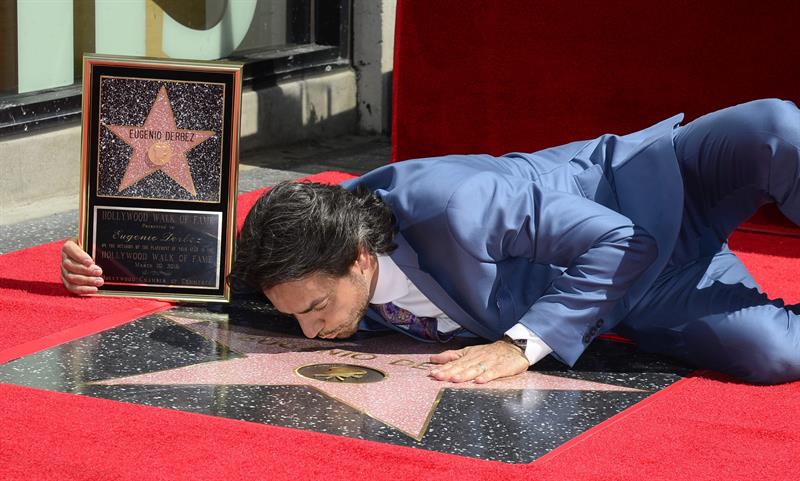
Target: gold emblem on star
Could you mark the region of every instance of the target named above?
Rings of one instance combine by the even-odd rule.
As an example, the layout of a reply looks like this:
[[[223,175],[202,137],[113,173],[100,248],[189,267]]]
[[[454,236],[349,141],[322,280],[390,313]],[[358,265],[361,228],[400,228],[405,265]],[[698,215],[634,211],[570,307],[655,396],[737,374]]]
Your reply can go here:
[[[297,374],[306,378],[329,382],[350,383],[369,383],[381,381],[385,378],[385,374],[377,370],[363,366],[347,364],[314,364],[306,366],[297,369]]]
[[[159,142],[151,145],[148,150],[148,157],[151,163],[156,166],[162,166],[169,162],[172,156],[172,149],[170,145],[166,143]]]
[[[158,171],[163,172],[193,196],[197,195],[186,155],[188,151],[215,135],[214,131],[201,131],[181,129],[176,128],[174,113],[168,97],[166,88],[162,85],[142,127],[104,124],[106,128],[132,148],[133,152],[117,190],[121,192],[148,176]]]

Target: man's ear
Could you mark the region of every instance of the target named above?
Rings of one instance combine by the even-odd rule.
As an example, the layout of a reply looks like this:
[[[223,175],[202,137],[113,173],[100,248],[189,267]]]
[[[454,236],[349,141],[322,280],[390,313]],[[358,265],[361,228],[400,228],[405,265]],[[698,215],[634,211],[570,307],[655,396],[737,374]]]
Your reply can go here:
[[[373,261],[373,257],[371,253],[364,247],[359,247],[358,254],[355,264],[355,266],[359,271],[364,272],[370,269],[372,265]]]

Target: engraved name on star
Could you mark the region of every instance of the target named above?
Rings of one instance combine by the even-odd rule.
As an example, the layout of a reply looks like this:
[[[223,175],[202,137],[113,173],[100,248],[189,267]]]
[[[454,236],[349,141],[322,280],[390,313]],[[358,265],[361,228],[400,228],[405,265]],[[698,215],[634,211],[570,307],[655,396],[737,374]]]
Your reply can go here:
[[[226,346],[244,357],[191,365],[179,368],[93,382],[102,385],[294,385],[311,387],[418,440],[424,436],[431,417],[439,402],[443,388],[475,390],[491,389],[643,392],[636,389],[602,383],[549,375],[531,371],[509,378],[499,379],[487,384],[463,383],[457,384],[435,380],[428,375],[433,364],[428,361],[431,354],[441,351],[444,347],[419,342],[402,335],[343,341],[329,341],[276,334],[264,335],[263,331],[242,332],[225,328],[226,322],[221,324],[173,315],[162,316],[206,338]],[[298,368],[312,364],[325,364],[342,363],[376,369],[388,375],[382,381],[363,384],[327,381],[322,378],[310,379],[297,373]]]
[[[193,196],[197,195],[186,155],[188,151],[215,135],[214,131],[206,131],[179,129],[176,127],[174,113],[169,100],[166,88],[162,85],[142,127],[134,126],[105,124],[106,128],[132,148],[133,152],[118,188],[119,193],[157,171],[163,172]]]

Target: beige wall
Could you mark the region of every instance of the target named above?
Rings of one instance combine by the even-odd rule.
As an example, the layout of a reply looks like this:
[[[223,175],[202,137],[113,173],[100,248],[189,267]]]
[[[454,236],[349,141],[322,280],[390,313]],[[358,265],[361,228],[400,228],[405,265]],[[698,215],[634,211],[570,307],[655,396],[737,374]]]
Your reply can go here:
[[[241,149],[244,155],[265,147],[356,132],[386,134],[390,132],[390,104],[396,0],[353,0],[353,68],[285,82],[263,90],[243,92],[241,135]],[[80,127],[75,124],[66,128],[0,137],[0,223],[6,224],[77,208],[79,184]],[[0,42],[0,57],[15,54],[8,43]],[[0,71],[0,90],[5,82]],[[0,23],[6,16],[0,15]]]
[[[359,127],[362,132],[389,134],[391,130],[391,85],[392,79],[396,0],[353,0],[353,40],[353,64],[358,74],[358,93]]]

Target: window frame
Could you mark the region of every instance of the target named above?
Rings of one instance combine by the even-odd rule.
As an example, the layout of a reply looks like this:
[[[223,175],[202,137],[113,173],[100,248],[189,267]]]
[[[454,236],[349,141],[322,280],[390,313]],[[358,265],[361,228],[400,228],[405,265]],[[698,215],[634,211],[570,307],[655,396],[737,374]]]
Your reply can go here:
[[[320,73],[342,70],[351,67],[351,0],[310,0],[310,7],[313,13],[311,19],[309,43],[264,49],[255,49],[238,53],[223,59],[244,62],[243,87],[258,90],[276,85],[278,82]],[[81,83],[27,93],[0,96],[0,139],[22,133],[74,125],[79,123],[81,115]]]

